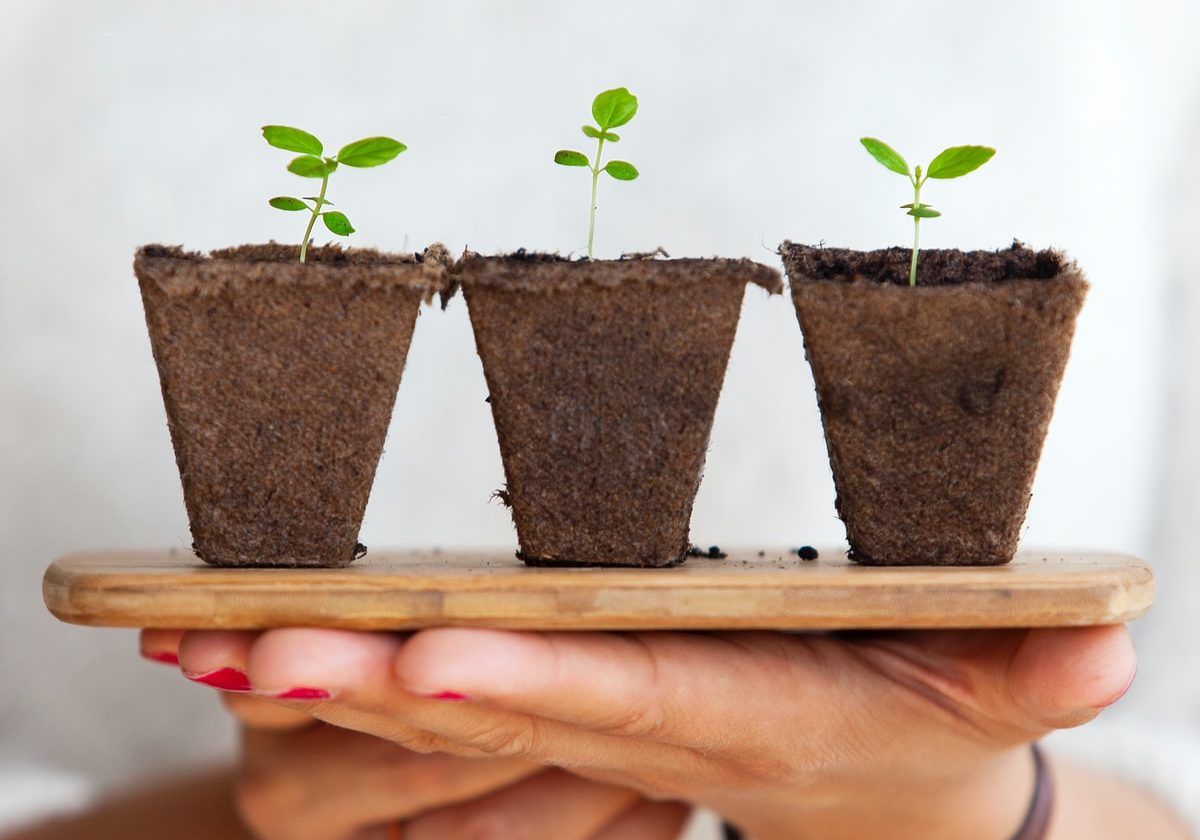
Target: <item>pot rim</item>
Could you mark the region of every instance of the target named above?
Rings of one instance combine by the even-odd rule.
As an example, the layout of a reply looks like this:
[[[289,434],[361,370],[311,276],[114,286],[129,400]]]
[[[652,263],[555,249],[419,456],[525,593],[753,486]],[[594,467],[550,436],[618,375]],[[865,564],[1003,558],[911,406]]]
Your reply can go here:
[[[532,292],[571,291],[586,285],[611,288],[638,282],[670,287],[712,281],[757,285],[771,294],[781,294],[784,290],[781,272],[776,268],[744,258],[694,257],[658,259],[644,255],[608,260],[570,259],[557,254],[521,252],[488,256],[466,251],[449,271],[455,286],[498,288]]]

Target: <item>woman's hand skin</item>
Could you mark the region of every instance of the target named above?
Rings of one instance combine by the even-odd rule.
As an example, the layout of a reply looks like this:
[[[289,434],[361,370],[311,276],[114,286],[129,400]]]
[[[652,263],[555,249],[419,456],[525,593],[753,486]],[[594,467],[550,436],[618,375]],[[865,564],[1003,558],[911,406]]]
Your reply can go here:
[[[239,810],[248,826],[260,840],[369,840],[403,836],[404,840],[444,840],[448,838],[560,838],[564,840],[616,840],[620,838],[675,840],[690,810],[679,803],[649,803],[630,789],[590,781],[517,758],[465,758],[446,754],[413,752],[387,740],[321,724],[307,714],[242,692],[222,692],[226,707],[244,723],[242,760],[235,786]],[[154,660],[172,662],[181,633],[145,630],[141,642],[142,654]],[[387,825],[404,822],[402,835],[388,831]]]
[[[526,633],[459,629],[428,630],[412,635],[284,628],[260,634],[209,632],[187,633],[180,646],[181,667],[193,676],[228,667],[246,674],[257,691],[276,695],[297,688],[328,692],[326,700],[280,701],[335,725],[386,738],[418,752],[516,758],[562,767],[596,780],[634,787],[649,797],[679,799],[710,806],[757,838],[971,838],[1003,840],[1017,830],[1032,790],[1032,765],[1026,745],[1052,729],[1082,724],[1120,697],[1132,681],[1136,660],[1124,627],[1020,631],[947,631],[841,637],[763,633],[683,634]],[[1061,810],[1094,815],[1096,809],[1068,804]],[[1058,837],[1080,836],[1059,825]]]

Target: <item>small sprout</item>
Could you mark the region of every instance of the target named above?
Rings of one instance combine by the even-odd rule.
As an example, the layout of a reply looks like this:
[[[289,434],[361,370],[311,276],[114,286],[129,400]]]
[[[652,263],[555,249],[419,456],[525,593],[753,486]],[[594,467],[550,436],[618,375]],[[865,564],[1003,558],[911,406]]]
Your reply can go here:
[[[938,218],[942,213],[920,200],[921,188],[929,178],[948,179],[960,177],[977,169],[990,160],[995,153],[995,149],[989,147],[974,145],[959,146],[947,148],[935,157],[924,173],[919,165],[912,172],[908,164],[901,155],[885,143],[875,138],[864,137],[859,140],[867,151],[883,166],[893,172],[906,176],[914,188],[914,197],[912,202],[900,206],[914,219],[914,241],[910,266],[909,285],[915,287],[919,247],[920,220],[924,218]]]
[[[374,167],[387,163],[406,149],[406,145],[388,137],[369,137],[343,146],[334,158],[323,156],[324,148],[320,140],[310,133],[294,127],[270,125],[262,127],[263,136],[270,145],[288,151],[302,153],[287,165],[288,171],[305,178],[322,179],[319,195],[300,198],[288,196],[279,196],[269,200],[270,206],[283,211],[309,211],[310,215],[300,250],[300,262],[304,264],[312,230],[318,217],[322,219],[327,229],[338,236],[348,236],[356,231],[347,216],[340,211],[322,210],[326,205],[333,206],[325,197],[330,175],[341,165],[362,168]]]
[[[592,114],[596,125],[582,125],[582,132],[587,137],[598,141],[594,162],[581,152],[570,150],[559,150],[554,157],[554,162],[560,165],[589,168],[592,175],[591,201],[589,214],[588,257],[592,259],[595,222],[597,185],[600,173],[605,172],[615,179],[625,181],[635,180],[639,173],[633,165],[625,161],[611,160],[601,167],[601,154],[605,142],[618,143],[621,137],[608,129],[626,125],[637,112],[638,104],[637,98],[623,87],[605,91],[596,96],[592,104]]]

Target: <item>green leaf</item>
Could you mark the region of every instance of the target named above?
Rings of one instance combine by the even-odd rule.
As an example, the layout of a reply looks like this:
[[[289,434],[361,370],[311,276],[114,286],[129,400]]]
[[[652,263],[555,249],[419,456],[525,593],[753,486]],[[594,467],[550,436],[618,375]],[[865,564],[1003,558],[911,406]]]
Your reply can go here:
[[[269,199],[269,204],[274,208],[286,211],[297,211],[309,209],[302,200],[292,197],[286,197],[281,196]]]
[[[592,113],[596,123],[602,130],[621,126],[629,122],[637,112],[638,104],[637,98],[623,87],[605,91],[596,96],[592,105]]]
[[[919,204],[908,210],[907,215],[918,218],[934,218],[939,217],[943,214],[926,204]]]
[[[378,136],[367,138],[353,142],[342,147],[339,151],[337,157],[338,162],[349,166],[362,168],[379,166],[392,160],[407,148],[403,143],[388,137]]]
[[[287,169],[294,174],[308,178],[323,178],[332,173],[336,168],[337,162],[311,155],[307,155],[296,158],[290,162]]]
[[[927,177],[939,179],[948,179],[960,177],[973,171],[989,161],[995,153],[995,148],[975,145],[966,145],[947,148],[938,155],[930,164],[928,168]]]
[[[323,144],[313,135],[300,129],[292,127],[275,125],[262,126],[262,133],[267,142],[274,147],[286,150],[320,156],[323,152]]]
[[[334,203],[326,199],[323,199],[318,196],[306,196],[304,199],[312,201],[320,205],[329,205],[333,207]]]
[[[347,236],[355,232],[355,230],[346,215],[338,211],[329,211],[321,214],[322,219],[326,227],[336,235]]]
[[[606,165],[604,169],[610,176],[618,180],[629,181],[636,179],[639,174],[636,168],[631,164],[627,162],[618,160],[611,160]]]
[[[590,166],[590,162],[588,158],[580,152],[568,150],[560,150],[555,153],[554,160],[555,163],[566,166],[576,166],[585,167]]]
[[[909,165],[901,155],[885,143],[877,139],[869,137],[862,137],[859,141],[875,159],[889,170],[906,176],[910,175]]]
[[[619,142],[620,138],[616,133],[608,131],[600,131],[589,125],[582,126],[582,129],[584,134],[590,138],[595,139],[603,138],[606,142]]]

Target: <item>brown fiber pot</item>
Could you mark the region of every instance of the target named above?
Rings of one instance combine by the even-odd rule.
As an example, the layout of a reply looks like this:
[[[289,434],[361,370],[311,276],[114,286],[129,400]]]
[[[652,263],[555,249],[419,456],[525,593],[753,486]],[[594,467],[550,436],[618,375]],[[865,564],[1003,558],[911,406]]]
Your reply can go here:
[[[777,270],[745,260],[712,259],[572,261],[546,255],[487,257],[467,254],[454,268],[456,281],[462,283],[487,383],[507,484],[502,496],[511,507],[523,561],[532,565],[670,566],[683,561],[689,542],[689,521],[746,285],[751,282],[778,294],[783,287]]]
[[[1015,553],[1040,454],[1087,285],[1078,267],[1057,251],[1033,251],[1018,245],[1000,252],[922,251],[916,288],[908,288],[909,249],[863,252],[786,243],[780,247],[815,382],[837,494],[837,511],[845,523],[853,560],[872,565],[995,565],[1009,562]]]
[[[333,245],[309,250],[307,264],[298,263],[298,247],[271,244],[227,249],[204,256],[158,245],[142,247],[134,262],[197,555],[208,563],[223,566],[346,566],[364,550],[356,540],[385,437],[420,302],[443,287],[450,259],[439,245],[420,256],[394,256],[368,250],[342,250]]]

